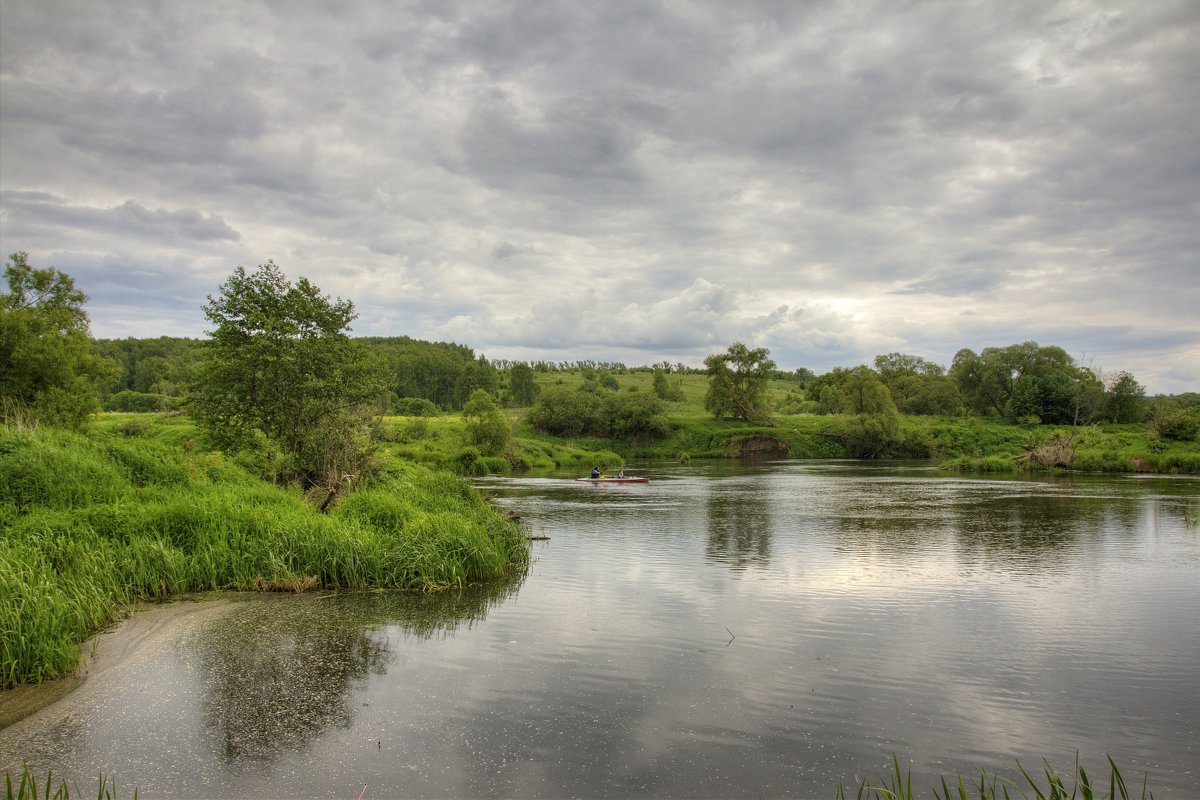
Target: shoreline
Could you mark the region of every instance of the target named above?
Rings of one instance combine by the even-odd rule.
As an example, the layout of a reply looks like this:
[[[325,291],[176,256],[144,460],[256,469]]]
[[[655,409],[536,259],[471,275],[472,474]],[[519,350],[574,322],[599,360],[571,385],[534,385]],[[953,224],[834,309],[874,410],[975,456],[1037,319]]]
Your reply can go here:
[[[4,741],[35,722],[46,724],[53,719],[67,717],[79,705],[88,701],[89,689],[103,683],[106,673],[136,663],[150,649],[191,626],[227,609],[235,599],[228,594],[215,593],[190,597],[185,596],[162,603],[149,603],[133,606],[128,616],[80,644],[80,664],[74,675],[37,684],[23,684],[0,692],[0,750],[4,750]]]

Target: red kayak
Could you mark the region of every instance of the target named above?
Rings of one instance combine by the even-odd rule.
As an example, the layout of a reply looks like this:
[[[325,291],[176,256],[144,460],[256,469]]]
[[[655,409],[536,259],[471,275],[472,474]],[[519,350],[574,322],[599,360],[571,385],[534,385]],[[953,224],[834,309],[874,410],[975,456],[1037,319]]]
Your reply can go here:
[[[595,483],[648,483],[651,478],[642,476],[636,477],[608,477],[603,476],[596,478],[587,477],[575,478],[576,481]]]

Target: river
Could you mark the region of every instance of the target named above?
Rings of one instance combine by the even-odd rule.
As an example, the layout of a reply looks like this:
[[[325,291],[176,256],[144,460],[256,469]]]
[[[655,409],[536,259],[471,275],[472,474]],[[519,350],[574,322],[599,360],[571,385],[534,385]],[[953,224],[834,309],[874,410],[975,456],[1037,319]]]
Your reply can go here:
[[[1131,785],[1148,769],[1156,798],[1195,796],[1200,762],[1200,481],[1190,477],[1076,476],[1005,479],[951,475],[908,462],[723,462],[648,465],[650,484],[591,485],[560,477],[482,479],[476,485],[522,518],[535,538],[529,571],[506,583],[430,595],[233,596],[222,603],[178,604],[154,611],[175,624],[142,624],[134,648],[119,630],[103,639],[79,690],[0,733],[4,767],[68,775],[87,796],[99,771],[116,778],[121,797],[136,784],[142,797],[358,797],[509,797],[833,797],[840,779],[852,797],[857,776],[886,774],[893,752],[924,794],[936,775],[990,768],[1015,777],[1016,759],[1036,774],[1043,758],[1070,774],[1078,754],[1091,774],[1106,776],[1104,754],[1112,754]]]

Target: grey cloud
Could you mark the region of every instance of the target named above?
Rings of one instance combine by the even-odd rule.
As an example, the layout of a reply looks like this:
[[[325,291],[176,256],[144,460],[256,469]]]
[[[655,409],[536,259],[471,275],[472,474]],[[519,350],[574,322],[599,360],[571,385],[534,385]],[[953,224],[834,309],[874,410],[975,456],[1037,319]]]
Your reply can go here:
[[[1151,389],[1183,391],[1195,356],[1198,232],[1194,187],[1200,179],[1200,85],[1193,79],[1200,10],[1189,2],[951,4],[707,2],[678,5],[546,2],[406,3],[77,4],[66,14],[51,5],[4,0],[0,31],[0,239],[7,250],[28,249],[36,264],[69,252],[100,269],[161,262],[213,289],[234,265],[271,259],[360,304],[358,331],[453,338],[488,354],[698,361],[737,339],[769,347],[780,366],[846,366],[895,349],[945,362],[959,347],[1001,345],[1030,338],[1103,352],[1106,362],[1163,381]],[[119,279],[149,307],[182,308],[156,272],[128,271]],[[138,325],[114,293],[94,292],[94,329]],[[595,339],[619,319],[621,339]]]
[[[69,205],[64,200],[44,193],[28,192],[4,192],[2,200],[5,206],[18,221],[35,226],[52,227],[59,225],[125,233],[150,238],[183,239],[202,241],[238,240],[241,235],[216,214],[205,215],[193,209],[168,210],[160,208],[152,211],[132,200],[114,207],[100,209]]]
[[[610,195],[623,196],[640,181],[632,155],[636,144],[619,125],[586,100],[560,100],[542,109],[522,110],[504,96],[488,97],[472,111],[460,139],[466,165],[491,185],[502,190],[544,191],[570,198],[582,191],[589,200],[602,200]]]

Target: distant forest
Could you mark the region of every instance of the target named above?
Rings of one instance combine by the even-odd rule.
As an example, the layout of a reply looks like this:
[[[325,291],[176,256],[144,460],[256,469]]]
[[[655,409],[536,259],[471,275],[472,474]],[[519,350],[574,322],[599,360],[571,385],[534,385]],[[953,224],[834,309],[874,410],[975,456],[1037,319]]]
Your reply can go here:
[[[896,353],[876,356],[872,370],[887,387],[900,414],[974,415],[1015,419],[1038,417],[1045,423],[1143,422],[1157,404],[1169,398],[1149,398],[1131,374],[1124,372],[1101,375],[1077,364],[1060,348],[1027,343],[988,348],[977,354],[968,349],[960,350],[949,369],[915,356]],[[489,360],[465,345],[398,337],[355,337],[386,362],[392,382],[386,406],[394,413],[414,414],[461,410],[473,391],[481,388],[509,406],[527,406],[531,400],[512,381],[514,366],[520,375],[579,371],[605,382],[604,377],[637,371],[673,374],[703,373],[705,369],[667,362],[631,367],[619,362]],[[103,408],[113,411],[154,411],[179,406],[204,355],[206,340],[174,337],[103,339],[96,342],[100,354],[118,365],[118,374],[102,397]],[[790,385],[777,410],[786,413],[838,413],[838,394],[848,375],[865,367],[836,368],[820,376],[807,369],[773,370],[773,379]]]
[[[555,362],[495,360],[476,355],[472,348],[454,343],[424,341],[405,336],[390,337],[354,337],[385,361],[394,380],[390,405],[393,410],[404,410],[408,405],[403,400],[425,400],[444,411],[461,410],[474,389],[482,389],[494,395],[502,394],[506,374],[518,362],[539,373],[578,370],[618,373],[631,371],[624,363],[588,360]],[[184,397],[203,357],[206,340],[165,336],[156,338],[97,339],[98,353],[119,366],[119,375],[102,397],[103,408],[113,411],[150,411],[172,406]],[[656,369],[668,372],[703,372],[683,365],[664,362],[650,367],[633,368],[648,371]]]

